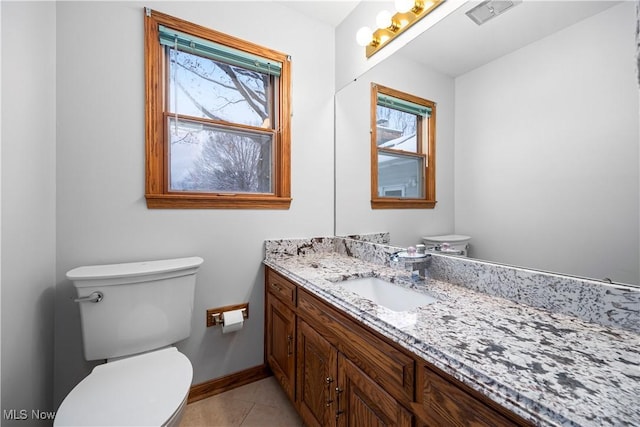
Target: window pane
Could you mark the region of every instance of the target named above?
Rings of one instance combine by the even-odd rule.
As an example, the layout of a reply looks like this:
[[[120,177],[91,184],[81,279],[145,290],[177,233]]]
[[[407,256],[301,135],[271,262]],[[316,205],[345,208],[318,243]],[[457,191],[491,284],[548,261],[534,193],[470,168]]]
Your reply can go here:
[[[378,197],[408,198],[420,198],[424,197],[424,158],[400,154],[382,153],[378,152]]]
[[[418,120],[416,115],[383,106],[377,105],[376,117],[377,123],[376,122],[377,147],[391,148],[416,153],[418,152],[416,132]]]
[[[270,128],[273,122],[271,105],[273,97],[269,93],[273,76],[230,65],[186,52],[166,47],[169,51],[170,67],[168,102],[168,111],[175,113],[253,126]]]
[[[185,120],[178,120],[177,126],[175,118],[170,118],[168,131],[170,139],[170,191],[241,193],[273,193],[272,182],[272,166],[273,134],[233,130],[221,127],[207,125]]]

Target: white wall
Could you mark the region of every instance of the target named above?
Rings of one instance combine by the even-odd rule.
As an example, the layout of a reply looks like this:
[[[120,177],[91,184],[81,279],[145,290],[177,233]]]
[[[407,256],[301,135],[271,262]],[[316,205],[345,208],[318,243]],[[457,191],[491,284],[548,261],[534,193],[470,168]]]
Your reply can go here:
[[[390,232],[393,244],[403,246],[414,245],[421,242],[421,236],[448,233],[454,230],[453,163],[454,143],[454,82],[452,78],[424,67],[419,64],[396,55],[393,60],[380,63],[336,94],[336,235],[377,232]],[[437,204],[434,209],[371,209],[370,117],[371,87],[372,82],[434,101],[437,105],[436,122],[436,194]]]
[[[67,392],[88,373],[90,365],[83,361],[78,308],[72,301],[74,290],[64,275],[71,268],[82,265],[197,255],[205,260],[198,276],[192,336],[178,346],[190,359],[194,367],[194,383],[199,383],[263,364],[263,241],[270,238],[331,235],[333,231],[333,112],[334,75],[316,70],[334,70],[333,28],[298,14],[289,8],[268,2],[153,2],[152,7],[162,12],[224,32],[292,55],[293,109],[292,132],[292,204],[290,210],[148,210],[144,198],[144,118],[143,7],[149,3],[115,2],[57,2],[57,237],[57,284],[55,352],[55,402],[59,403]],[[220,328],[205,328],[205,309],[243,302],[250,302],[250,318],[241,332],[222,336]]]
[[[55,288],[55,195],[55,125],[55,33],[56,27],[55,4],[47,2],[1,2],[2,13],[2,154],[2,237],[2,310],[2,410],[27,410],[29,418],[32,410],[53,411],[53,308]],[[34,425],[35,421],[13,421],[2,419],[2,425]]]
[[[635,21],[634,1],[623,3],[456,79],[455,176],[455,232],[472,235],[472,256],[535,268],[632,283],[639,283],[639,184],[639,106],[634,37]]]

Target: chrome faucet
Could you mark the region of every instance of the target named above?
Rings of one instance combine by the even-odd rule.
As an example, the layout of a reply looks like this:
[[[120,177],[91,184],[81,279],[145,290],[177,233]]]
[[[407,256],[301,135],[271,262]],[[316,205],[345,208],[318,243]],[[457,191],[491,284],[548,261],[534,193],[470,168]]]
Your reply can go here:
[[[416,274],[417,271],[417,279],[425,279],[427,275],[426,273],[428,264],[431,259],[430,255],[428,255],[428,256],[421,260],[421,261],[413,263],[412,270],[412,276]]]
[[[389,263],[390,267],[411,272],[415,279],[426,278],[426,270],[431,259],[431,254],[425,254],[419,257],[400,256],[404,253],[407,254],[407,251],[397,251],[389,254]]]

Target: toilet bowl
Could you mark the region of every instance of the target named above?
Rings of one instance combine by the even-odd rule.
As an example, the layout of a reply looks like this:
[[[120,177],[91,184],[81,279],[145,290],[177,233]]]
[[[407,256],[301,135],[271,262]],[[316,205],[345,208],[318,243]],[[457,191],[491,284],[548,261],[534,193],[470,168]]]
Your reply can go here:
[[[97,366],[66,396],[56,414],[53,426],[178,426],[185,407],[193,375],[192,366],[188,358],[172,345],[189,337],[191,331],[196,273],[203,260],[198,257],[79,267],[66,273],[79,293],[75,302],[79,304],[85,360],[102,360],[107,362]]]
[[[68,394],[57,411],[54,426],[177,426],[181,418],[187,399],[192,379],[192,366],[188,359],[173,346],[140,355],[127,357],[99,365]]]

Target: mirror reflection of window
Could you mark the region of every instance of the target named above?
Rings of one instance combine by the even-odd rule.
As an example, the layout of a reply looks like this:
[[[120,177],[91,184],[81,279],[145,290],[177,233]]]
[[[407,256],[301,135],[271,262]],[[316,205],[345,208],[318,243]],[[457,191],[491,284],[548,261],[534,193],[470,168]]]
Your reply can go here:
[[[435,103],[431,101],[375,84],[372,84],[372,208],[434,208],[435,202]]]

